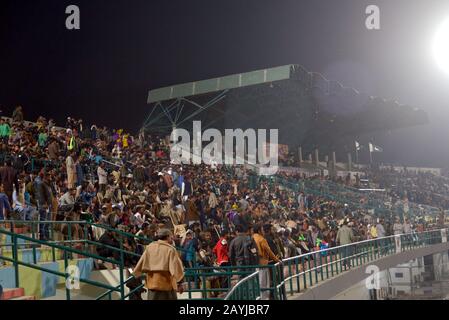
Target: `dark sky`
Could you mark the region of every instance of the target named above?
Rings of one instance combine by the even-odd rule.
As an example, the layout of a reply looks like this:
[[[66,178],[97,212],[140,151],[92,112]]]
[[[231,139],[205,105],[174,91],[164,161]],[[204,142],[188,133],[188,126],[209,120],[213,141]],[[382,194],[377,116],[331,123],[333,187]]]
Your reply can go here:
[[[392,99],[421,108],[429,113],[431,125],[396,131],[389,135],[378,135],[373,138],[386,149],[383,156],[392,161],[408,162],[412,164],[445,166],[449,161],[449,103],[449,76],[438,68],[431,54],[432,38],[439,24],[449,16],[449,1],[445,0],[269,0],[162,0],[86,0],[0,0],[0,104],[8,114],[16,104],[24,105],[27,118],[35,118],[41,114],[61,122],[67,116],[82,117],[86,122],[138,130],[149,110],[146,101],[149,89],[180,83],[294,63],[302,65],[308,70],[321,73],[330,80],[336,80],[372,95]],[[381,31],[370,31],[365,28],[365,7],[370,4],[379,5],[381,12]],[[81,12],[81,31],[70,31],[65,28],[65,8],[70,4],[79,5]]]

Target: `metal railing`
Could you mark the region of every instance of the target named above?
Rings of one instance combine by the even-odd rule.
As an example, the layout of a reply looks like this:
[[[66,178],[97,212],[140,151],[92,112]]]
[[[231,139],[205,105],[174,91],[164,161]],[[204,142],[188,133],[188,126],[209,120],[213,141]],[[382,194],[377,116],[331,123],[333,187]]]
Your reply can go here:
[[[256,271],[242,280],[238,285],[234,286],[231,290],[227,295],[224,300],[261,300],[261,292],[259,278],[259,271]]]
[[[288,299],[288,296],[292,296],[303,292],[309,288],[319,283],[334,277],[355,267],[359,267],[370,263],[384,257],[402,252],[440,243],[447,242],[447,229],[439,229],[437,230],[427,231],[420,233],[414,233],[397,235],[363,241],[317,251],[285,259],[281,263],[277,263],[272,271],[281,272],[277,276],[272,278],[273,284],[269,287],[275,290],[271,296],[275,299]],[[235,285],[226,298],[229,300],[238,299],[243,300],[250,295],[240,294],[243,292],[248,292],[254,289],[253,280],[245,278]],[[258,271],[251,275],[252,279],[260,276]],[[258,297],[261,293],[252,295],[250,300],[254,300],[253,297]],[[273,282],[277,279],[282,279],[281,281]]]
[[[274,265],[201,267],[186,268],[185,272],[186,298],[190,300],[201,299],[253,300],[264,299],[284,300],[295,294],[301,293],[318,283],[334,277],[354,267],[360,267],[385,256],[434,244],[445,242],[447,237],[447,229],[405,234],[369,240],[359,242],[326,249],[288,258]],[[15,270],[16,283],[19,287],[19,265],[44,271],[67,279],[70,275],[42,267],[37,264],[36,252],[33,252],[33,263],[19,261],[18,249],[20,245],[17,240],[22,239],[33,246],[33,251],[39,246],[45,246],[50,247],[53,253],[53,262],[60,258],[55,255],[56,250],[60,251],[66,267],[73,254],[108,262],[118,267],[120,274],[120,283],[117,287],[86,279],[80,279],[81,282],[107,290],[96,299],[112,298],[113,293],[119,293],[120,299],[126,299],[135,292],[143,288],[143,284],[138,286],[125,295],[125,287],[133,278],[124,279],[125,261],[125,256],[129,254],[139,255],[126,250],[122,247],[116,248],[88,240],[65,240],[58,243],[40,240],[31,237],[0,229],[0,235],[6,235],[11,237],[11,244],[6,244],[12,248],[12,257],[0,255],[0,259],[11,262]],[[103,257],[97,254],[72,246],[78,242],[87,245],[103,246],[119,254],[119,258]],[[261,272],[265,272],[269,279],[262,288],[259,277]],[[66,295],[70,301],[70,291]]]
[[[117,257],[123,253],[126,259],[139,259],[144,250],[145,246],[153,241],[149,238],[122,231],[103,224],[97,224],[85,221],[41,221],[1,220],[0,226],[7,226],[12,234],[17,226],[27,226],[33,239],[39,238],[42,233],[42,226],[46,226],[49,237],[45,239],[45,243],[50,244],[59,244],[71,248],[75,247],[84,253],[98,255],[98,249],[108,249],[109,255]],[[107,245],[98,241],[100,239],[89,239],[89,228],[95,228],[99,229],[101,234],[109,231],[117,241],[117,247]],[[135,251],[130,251],[126,249],[125,240],[133,240],[136,244]],[[36,245],[31,245],[33,261],[37,261]],[[180,254],[191,254],[190,251],[176,246],[176,248]],[[81,230],[82,234],[82,238],[73,237],[74,230]],[[52,260],[55,261],[59,259],[56,254],[56,250],[52,247]],[[57,239],[58,232],[64,239]],[[66,234],[62,232],[62,227],[66,227]],[[193,267],[197,266],[196,259],[193,263]],[[59,226],[59,230],[56,232],[56,226]],[[140,244],[140,251],[137,249]]]
[[[22,240],[32,244],[34,249],[38,246],[44,246],[52,248],[54,262],[55,260],[55,251],[59,250],[62,254],[64,262],[64,266],[66,271],[73,254],[77,254],[84,258],[90,258],[107,262],[118,266],[119,271],[120,285],[116,287],[96,281],[80,277],[78,282],[109,290],[106,292],[117,292],[122,300],[126,298],[125,293],[125,288],[124,273],[125,267],[124,256],[125,252],[122,248],[118,249],[114,248],[120,252],[120,260],[113,259],[77,249],[58,244],[45,241],[8,231],[4,229],[0,228],[0,235],[3,235],[11,237],[11,244],[4,244],[5,247],[11,247],[12,251],[12,257],[9,257],[2,252],[0,252],[0,260],[11,262],[14,269],[15,285],[18,289],[20,286],[20,270],[19,266],[22,266],[33,269],[38,270],[55,275],[59,277],[64,277],[66,282],[73,276],[67,272],[60,272],[42,266],[37,263],[35,251],[33,255],[33,263],[25,262],[19,260],[19,248],[18,239]],[[71,300],[71,289],[66,285],[66,299]]]

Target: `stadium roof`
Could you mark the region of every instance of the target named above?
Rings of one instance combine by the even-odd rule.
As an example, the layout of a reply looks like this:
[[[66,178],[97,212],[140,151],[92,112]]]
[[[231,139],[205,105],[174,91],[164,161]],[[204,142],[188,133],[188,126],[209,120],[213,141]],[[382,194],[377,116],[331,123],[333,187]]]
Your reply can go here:
[[[280,128],[279,139],[281,143],[296,146],[301,145],[306,152],[319,146],[323,152],[343,149],[352,144],[355,138],[363,142],[364,137],[371,140],[371,133],[425,124],[429,121],[425,111],[407,105],[403,105],[394,100],[389,100],[359,92],[353,88],[345,87],[337,81],[329,81],[320,74],[308,71],[298,64],[288,65],[171,86],[149,91],[148,102],[152,107],[143,125],[143,130],[169,133],[174,127],[191,130],[191,121],[200,120],[203,124],[202,129],[212,127],[220,130],[238,128]]]
[[[171,86],[152,90],[149,93],[148,102],[149,104],[160,101],[164,101],[184,97],[210,93],[229,89],[233,89],[248,86],[289,79],[291,75],[294,65],[287,65],[278,67],[237,74],[210,79]]]

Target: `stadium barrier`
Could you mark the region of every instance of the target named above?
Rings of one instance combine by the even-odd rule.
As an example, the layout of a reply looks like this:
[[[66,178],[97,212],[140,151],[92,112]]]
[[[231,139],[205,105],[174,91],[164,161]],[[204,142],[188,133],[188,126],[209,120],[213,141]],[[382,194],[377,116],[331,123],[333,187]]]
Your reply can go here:
[[[274,270],[281,273],[272,279],[282,279],[272,284],[270,288],[275,288],[272,297],[283,300],[300,293],[311,287],[347,271],[351,268],[366,265],[383,257],[436,244],[447,242],[447,235],[448,229],[439,229],[418,233],[404,234],[369,240],[321,250],[285,259],[280,263],[276,264]],[[258,300],[261,296],[261,289],[256,280],[259,276],[259,271],[251,274],[249,279],[244,279],[237,283],[224,300]]]

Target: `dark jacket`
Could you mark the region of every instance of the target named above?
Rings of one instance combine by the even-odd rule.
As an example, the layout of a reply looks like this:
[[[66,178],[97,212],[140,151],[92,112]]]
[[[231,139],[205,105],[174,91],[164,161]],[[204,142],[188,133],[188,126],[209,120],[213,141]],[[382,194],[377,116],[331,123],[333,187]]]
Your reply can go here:
[[[52,195],[50,190],[51,190],[47,183],[43,181],[38,177],[35,179],[34,186],[34,197],[40,207],[45,206],[50,206],[52,203]]]
[[[14,168],[7,166],[3,166],[5,167],[0,168],[0,178],[2,185],[3,185],[6,192],[12,192],[15,186],[16,190],[19,190],[18,177],[17,169],[16,171]]]
[[[257,247],[253,239],[249,236],[245,234],[240,234],[232,240],[229,245],[229,256],[231,264],[235,266],[246,265],[254,265],[258,264],[258,256]]]
[[[283,255],[281,251],[281,249],[276,242],[275,238],[270,234],[266,234],[265,237],[265,238],[267,241],[270,248],[274,254],[278,257],[282,257]]]
[[[145,173],[145,168],[141,166],[137,166],[133,171],[133,177],[137,183],[144,183],[145,181],[146,176]]]
[[[59,150],[59,145],[57,142],[53,142],[48,146],[48,150],[49,158],[52,160],[57,160],[59,156],[60,148]]]

